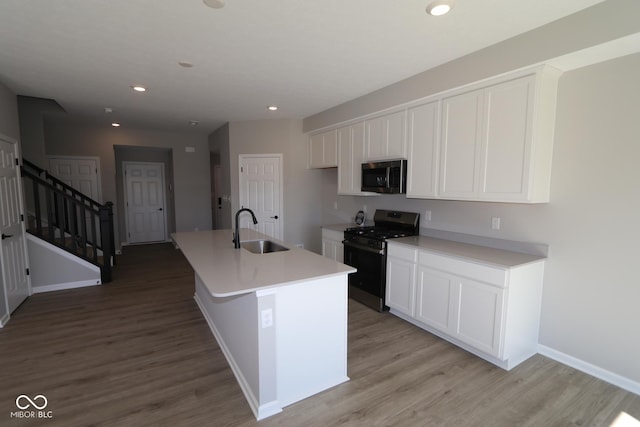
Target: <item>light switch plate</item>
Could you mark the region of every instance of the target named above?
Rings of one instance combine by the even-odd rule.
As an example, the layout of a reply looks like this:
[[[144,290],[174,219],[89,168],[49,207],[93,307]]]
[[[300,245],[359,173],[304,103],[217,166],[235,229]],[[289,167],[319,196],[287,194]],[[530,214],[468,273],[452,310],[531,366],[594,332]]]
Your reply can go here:
[[[261,311],[261,327],[263,328],[267,328],[273,326],[273,313],[272,309],[266,309]]]
[[[499,230],[501,225],[501,221],[500,217],[492,217],[491,224],[491,228],[495,230]]]

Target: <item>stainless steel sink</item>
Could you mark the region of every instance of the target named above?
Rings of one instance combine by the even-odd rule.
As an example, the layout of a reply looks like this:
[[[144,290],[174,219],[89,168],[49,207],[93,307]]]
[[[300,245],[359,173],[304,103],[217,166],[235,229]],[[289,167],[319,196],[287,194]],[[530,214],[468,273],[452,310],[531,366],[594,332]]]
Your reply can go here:
[[[258,254],[263,254],[275,252],[286,251],[290,249],[286,247],[269,240],[256,240],[254,241],[247,241],[241,243],[241,247],[253,253]]]

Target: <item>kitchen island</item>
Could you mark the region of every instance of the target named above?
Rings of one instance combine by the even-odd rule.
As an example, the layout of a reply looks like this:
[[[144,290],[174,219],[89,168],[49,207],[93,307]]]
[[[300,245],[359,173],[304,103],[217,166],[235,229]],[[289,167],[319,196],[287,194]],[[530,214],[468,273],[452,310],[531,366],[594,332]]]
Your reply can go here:
[[[257,254],[244,248],[234,249],[231,230],[179,232],[171,236],[194,269],[195,283],[195,299],[224,354],[257,420],[282,412],[282,408],[348,380],[347,371],[347,275],[355,271],[353,268],[269,237],[250,229],[242,229],[240,235],[243,242],[267,239],[289,248],[285,251]]]

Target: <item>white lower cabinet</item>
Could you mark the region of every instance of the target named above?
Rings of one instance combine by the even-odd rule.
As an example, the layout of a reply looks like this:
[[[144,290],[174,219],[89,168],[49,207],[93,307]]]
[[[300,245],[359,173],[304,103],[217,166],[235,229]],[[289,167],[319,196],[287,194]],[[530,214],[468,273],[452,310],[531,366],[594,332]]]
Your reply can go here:
[[[343,263],[344,254],[343,242],[343,232],[327,228],[322,228],[322,255],[335,261]]]
[[[454,329],[452,326],[454,322],[455,298],[455,276],[449,275],[434,269],[420,265],[418,269],[417,291],[416,298],[416,319],[435,328],[452,333]]]
[[[501,367],[508,370],[537,353],[538,333],[544,261],[503,268],[434,253],[407,245],[388,242],[387,282],[386,298],[392,313],[469,351]]]
[[[455,298],[457,311],[454,323],[456,327],[454,334],[456,338],[488,354],[501,358],[502,354],[502,319],[504,311],[503,302],[503,290],[494,286],[472,280],[459,278],[455,287],[458,294]]]
[[[416,265],[417,249],[395,246],[389,246],[387,258],[387,272],[386,305],[392,308],[410,316],[414,316],[414,299],[416,271]],[[393,286],[389,286],[392,282]]]

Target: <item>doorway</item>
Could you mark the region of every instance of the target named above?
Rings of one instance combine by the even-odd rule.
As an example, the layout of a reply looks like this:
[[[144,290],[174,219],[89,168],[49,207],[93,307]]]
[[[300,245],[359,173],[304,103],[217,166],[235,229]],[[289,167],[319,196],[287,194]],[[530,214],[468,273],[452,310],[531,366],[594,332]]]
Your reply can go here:
[[[137,163],[162,163],[164,166],[164,171],[165,185],[164,189],[165,199],[165,212],[167,224],[167,237],[176,230],[175,215],[175,203],[173,179],[173,151],[169,148],[114,145],[115,175],[116,173],[115,185],[116,198],[114,209],[114,225],[116,228],[116,247],[119,248],[124,245],[128,244],[128,240],[126,203],[124,167],[123,166],[125,162]]]
[[[125,201],[127,240],[130,244],[161,242],[166,240],[167,233],[166,220],[165,183],[164,164],[148,162],[123,162]]]
[[[0,231],[1,235],[0,248],[0,282],[3,286],[0,290],[0,327],[8,321],[10,313],[14,311],[31,293],[31,286],[28,271],[28,260],[22,202],[22,189],[18,163],[18,152],[17,141],[0,135]]]
[[[56,156],[47,156],[49,172],[55,177],[82,193],[93,200],[102,203],[101,196],[100,173],[100,159],[97,157]]]
[[[253,228],[262,233],[282,241],[283,232],[282,167],[282,154],[257,154],[255,155],[239,155],[239,181],[240,185],[239,194],[239,206],[251,209],[255,214],[259,223],[255,226],[250,220],[250,216],[244,215],[239,218],[240,222],[239,227]]]

